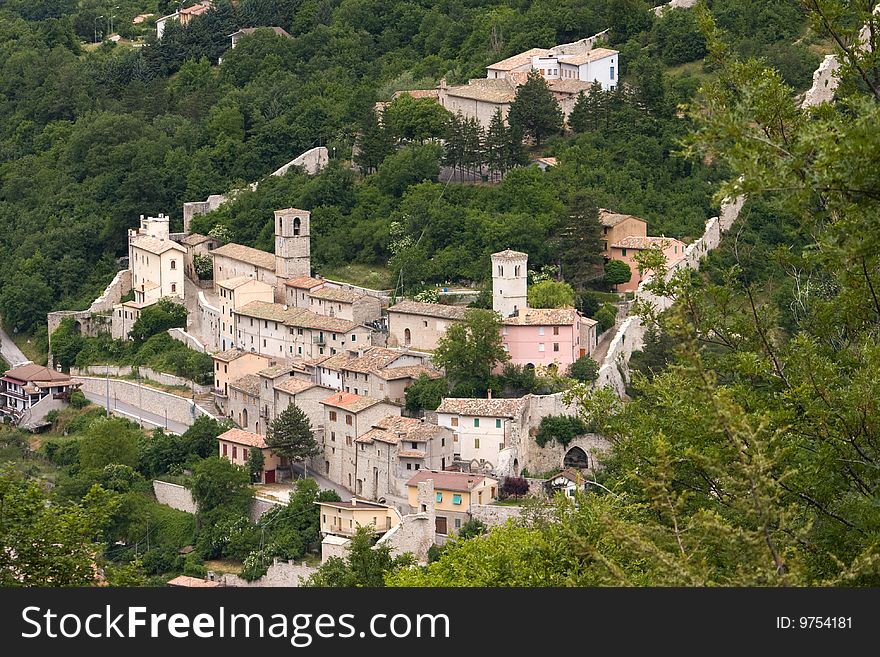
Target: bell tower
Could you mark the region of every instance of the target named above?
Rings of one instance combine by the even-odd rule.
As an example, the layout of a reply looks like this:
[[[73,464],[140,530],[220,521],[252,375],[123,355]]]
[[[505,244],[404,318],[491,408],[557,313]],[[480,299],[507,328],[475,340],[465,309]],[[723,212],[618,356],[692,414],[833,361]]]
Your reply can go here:
[[[310,275],[310,212],[293,208],[274,211],[275,223],[275,273],[278,280],[278,285],[282,286],[285,280]]]
[[[493,309],[504,318],[516,315],[519,310],[528,308],[527,295],[527,268],[528,254],[508,249],[492,255]]]

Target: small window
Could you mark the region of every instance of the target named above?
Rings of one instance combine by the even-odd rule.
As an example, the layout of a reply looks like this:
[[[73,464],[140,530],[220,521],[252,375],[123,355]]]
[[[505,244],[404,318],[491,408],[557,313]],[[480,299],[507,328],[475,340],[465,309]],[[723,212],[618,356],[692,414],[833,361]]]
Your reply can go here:
[[[462,501],[461,495],[459,494],[453,494],[452,504],[457,505],[461,505]]]
[[[175,270],[176,268],[176,260],[173,260],[173,258],[170,262],[170,268],[171,270]]]
[[[553,335],[559,335],[559,326],[554,326],[553,329]]]
[[[443,493],[438,491],[436,494],[436,501],[437,503],[441,503],[443,499]]]
[[[336,421],[337,417],[337,413],[334,411],[330,411],[329,413],[329,417],[330,421]]]
[[[496,423],[495,424],[496,428],[501,428],[502,424],[502,420],[499,418],[500,419],[496,419]]]
[[[612,66],[610,68],[610,79],[612,79],[613,80],[615,76],[615,68],[616,67]]]
[[[172,293],[176,293],[176,284],[171,284],[171,291]]]
[[[474,441],[474,447],[475,449],[479,449],[480,447],[480,440],[479,438],[475,438]]]
[[[540,352],[544,352],[545,350],[545,344],[543,343],[539,343],[538,346],[538,351]]]
[[[555,352],[559,352],[559,343],[553,343],[553,351]]]
[[[460,529],[461,525],[461,518],[455,518],[455,527],[456,529]]]
[[[351,415],[346,415],[346,424],[350,426],[353,424],[353,419]]]
[[[474,418],[474,422],[473,426],[475,427],[479,427],[480,425],[480,419],[478,418]]]
[[[545,327],[541,326],[538,329],[538,334],[543,336],[545,333]]]
[[[626,257],[627,255],[627,249],[622,249],[621,253],[622,257]]]
[[[457,417],[452,417],[451,420],[451,426],[456,427],[457,427],[459,422],[459,418]]]

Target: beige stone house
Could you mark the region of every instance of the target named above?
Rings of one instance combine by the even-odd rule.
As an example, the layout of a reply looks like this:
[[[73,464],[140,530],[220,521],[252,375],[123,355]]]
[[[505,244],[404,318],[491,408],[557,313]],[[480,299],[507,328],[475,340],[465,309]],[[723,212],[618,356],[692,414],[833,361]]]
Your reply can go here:
[[[237,428],[233,428],[219,435],[218,440],[219,456],[236,465],[247,467],[249,457],[252,450],[259,450],[263,453],[264,463],[259,479],[260,483],[269,484],[275,483],[280,480],[278,469],[287,466],[286,460],[274,454],[267,446],[263,436]]]
[[[466,307],[417,302],[410,300],[403,300],[388,309],[389,347],[403,347],[431,351],[435,349],[439,340],[451,325],[464,319]]]
[[[260,377],[255,374],[248,374],[228,384],[229,394],[227,401],[227,415],[240,428],[259,435],[265,433],[265,420],[261,421],[260,410],[260,402],[261,382]]]
[[[229,384],[247,375],[253,375],[269,366],[269,359],[261,355],[236,349],[231,349],[223,352],[216,353],[212,355],[214,366],[214,393],[215,403],[226,415],[227,409],[227,402],[229,394]]]
[[[425,356],[418,354],[392,350],[380,347],[371,347],[364,350],[349,350],[335,355],[323,361],[316,366],[315,380],[326,386],[347,392],[403,403],[406,388],[422,375],[437,379],[441,374],[436,370],[426,365],[427,360]]]
[[[236,331],[237,312],[243,307],[255,301],[272,304],[274,297],[274,289],[266,283],[247,276],[240,276],[235,278],[215,282],[216,289],[220,306],[220,316],[217,328],[219,333],[217,342],[222,350],[234,348],[240,343],[236,341]]]
[[[309,276],[303,276],[285,281],[285,304],[291,307],[309,309],[311,301],[310,293],[320,288],[325,285],[326,281]]]
[[[228,243],[213,250],[213,278],[215,282],[244,277],[260,281],[274,288],[276,282],[275,273],[275,254],[234,243]]]
[[[309,294],[309,309],[314,313],[347,320],[362,324],[380,319],[382,306],[378,298],[346,289],[325,285],[319,288],[311,290]]]
[[[400,407],[377,399],[346,393],[335,393],[321,401],[324,408],[323,433],[323,468],[319,468],[320,472],[331,480],[344,486],[356,494],[363,494],[356,486],[358,480],[355,438],[368,431],[381,419],[389,415],[400,415]],[[364,484],[361,478],[360,489]]]
[[[330,535],[350,537],[354,535],[358,527],[367,527],[377,533],[383,533],[393,528],[401,522],[401,516],[397,510],[386,505],[361,499],[354,498],[346,502],[316,502],[320,509],[320,530],[324,536]]]
[[[180,243],[186,250],[184,265],[184,274],[195,282],[200,282],[194,267],[194,258],[195,254],[210,256],[212,251],[220,246],[220,242],[216,238],[195,233],[191,233],[182,239]]]
[[[276,383],[273,392],[275,418],[291,404],[299,407],[309,419],[313,432],[318,436],[323,427],[324,415],[324,407],[321,402],[333,393],[333,390],[307,380],[291,377],[279,383]]]
[[[390,496],[402,499],[407,495],[406,484],[415,471],[429,469],[442,470],[453,463],[453,447],[452,432],[448,429],[426,422],[422,419],[390,415],[375,423],[370,430],[356,438],[356,469],[357,477],[355,486],[366,498],[383,500]]]
[[[607,209],[599,208],[599,219],[603,227],[603,255],[607,258],[611,257],[610,245],[618,243],[623,239],[630,236],[645,237],[647,224],[644,220],[632,215],[617,213]]]
[[[422,470],[414,475],[407,483],[408,500],[413,513],[423,512],[418,501],[418,484],[432,479],[435,497],[436,533],[443,535],[456,532],[470,517],[471,504],[489,504],[495,501],[498,495],[498,480],[478,474]]]

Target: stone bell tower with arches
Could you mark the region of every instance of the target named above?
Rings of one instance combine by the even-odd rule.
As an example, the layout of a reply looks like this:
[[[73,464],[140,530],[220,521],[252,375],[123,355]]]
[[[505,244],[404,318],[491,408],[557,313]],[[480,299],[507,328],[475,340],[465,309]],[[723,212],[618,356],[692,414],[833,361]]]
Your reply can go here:
[[[283,295],[283,286],[285,280],[311,275],[310,256],[310,212],[293,208],[274,211],[275,223],[275,271],[277,282],[277,287],[281,287]]]
[[[528,308],[527,293],[527,268],[528,254],[508,249],[492,255],[493,309],[504,318],[516,315],[519,310]]]

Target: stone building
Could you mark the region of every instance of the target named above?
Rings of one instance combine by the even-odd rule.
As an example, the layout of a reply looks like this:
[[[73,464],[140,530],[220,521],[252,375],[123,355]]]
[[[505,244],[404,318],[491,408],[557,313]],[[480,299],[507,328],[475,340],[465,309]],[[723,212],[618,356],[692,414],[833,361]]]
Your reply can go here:
[[[452,433],[449,429],[414,418],[408,418],[397,415],[391,415],[381,419],[369,430],[356,438],[356,478],[355,487],[364,497],[381,500],[391,497],[401,499],[407,497],[406,484],[416,470],[442,470],[453,463],[453,446]]]
[[[451,325],[464,319],[466,307],[417,302],[410,300],[403,300],[388,309],[389,347],[400,347],[431,351],[436,348],[439,340]]]
[[[169,218],[160,213],[159,217],[140,217],[140,228],[128,230],[129,258],[129,268],[132,273],[132,285],[137,303],[154,302],[162,298],[173,297],[184,300],[184,261],[187,249],[170,239],[169,226]]]
[[[271,304],[274,298],[274,291],[272,287],[264,282],[248,276],[240,276],[233,278],[214,282],[220,305],[220,318],[217,327],[218,335],[216,341],[222,350],[231,349],[242,343],[236,340],[238,311],[243,307],[254,301],[262,302]]]
[[[380,400],[348,393],[335,393],[321,401],[324,408],[323,431],[323,453],[324,467],[319,471],[331,480],[344,486],[358,495],[362,495],[363,481],[358,479],[356,456],[356,438],[369,430],[381,419],[390,415],[400,415],[400,407]],[[360,490],[355,485],[359,481]]]
[[[504,318],[516,315],[519,308],[528,308],[527,285],[527,272],[528,254],[507,249],[491,255],[492,275],[493,309]]]
[[[517,445],[521,437],[527,433],[527,413],[529,396],[513,399],[445,398],[437,409],[437,423],[453,432],[454,454],[463,466],[475,472],[494,473],[499,469],[501,452]]]
[[[220,242],[216,238],[195,233],[191,233],[182,239],[180,243],[186,250],[184,265],[184,274],[194,282],[199,282],[199,278],[195,270],[194,261],[195,255],[210,256],[213,250],[220,246]]]
[[[317,289],[313,289],[309,295],[309,309],[317,314],[343,319],[361,324],[378,320],[381,316],[382,304],[378,298],[346,289],[325,285]]]
[[[320,531],[324,536],[331,535],[340,536],[349,538],[355,534],[358,527],[367,527],[377,533],[383,533],[391,529],[400,523],[401,517],[397,510],[389,506],[361,499],[353,498],[346,502],[316,502],[320,510]]]
[[[269,366],[269,359],[265,356],[236,349],[231,349],[223,352],[216,353],[212,355],[214,366],[214,397],[215,403],[225,415],[227,411],[227,402],[229,395],[229,384],[238,380],[247,375],[253,375]]]
[[[392,350],[380,347],[371,347],[363,350],[349,350],[336,354],[316,365],[316,380],[323,385],[340,390],[379,399],[384,399],[403,404],[406,388],[422,375],[437,379],[441,373],[426,365],[427,359],[424,355]]]
[[[444,535],[457,531],[470,517],[470,508],[472,504],[489,504],[498,498],[498,480],[479,474],[422,470],[414,475],[407,483],[409,504],[414,513],[427,512],[427,503],[419,501],[419,484],[433,479],[435,516],[436,520],[435,530],[437,534]]]
[[[218,444],[219,456],[236,465],[247,467],[251,451],[258,450],[262,452],[264,461],[263,467],[260,473],[259,483],[268,484],[276,483],[281,478],[277,469],[288,466],[286,460],[274,454],[267,446],[263,436],[237,428],[233,428],[223,433],[218,436]]]

